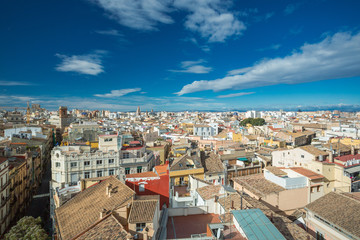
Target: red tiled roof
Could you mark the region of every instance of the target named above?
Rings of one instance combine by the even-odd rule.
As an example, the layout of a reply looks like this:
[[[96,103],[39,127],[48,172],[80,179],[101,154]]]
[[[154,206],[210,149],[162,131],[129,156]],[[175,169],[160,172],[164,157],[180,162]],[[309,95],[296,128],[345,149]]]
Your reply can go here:
[[[298,167],[291,167],[293,168],[289,168],[292,170],[312,180],[316,179],[320,179],[325,177],[324,176],[320,174],[318,174],[310,170],[304,168]]]
[[[27,143],[19,142],[17,143],[10,143],[10,145],[27,145]]]
[[[356,160],[360,159],[360,154],[355,154],[357,155],[346,155],[338,157],[335,157],[336,160],[339,160],[345,162],[349,160],[351,160],[356,159]]]

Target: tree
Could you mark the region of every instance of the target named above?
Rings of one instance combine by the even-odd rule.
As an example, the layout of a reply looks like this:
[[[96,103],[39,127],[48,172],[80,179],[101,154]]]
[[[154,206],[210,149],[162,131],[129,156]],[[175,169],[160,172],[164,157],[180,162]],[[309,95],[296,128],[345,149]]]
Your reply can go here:
[[[261,126],[265,124],[265,120],[262,118],[249,118],[242,120],[240,123],[241,126],[247,126],[245,125],[250,124],[254,126]]]
[[[5,240],[44,240],[49,239],[49,237],[45,231],[41,226],[41,218],[39,217],[35,219],[34,217],[29,216],[25,216],[18,221],[16,225],[13,226],[10,230],[5,236]]]

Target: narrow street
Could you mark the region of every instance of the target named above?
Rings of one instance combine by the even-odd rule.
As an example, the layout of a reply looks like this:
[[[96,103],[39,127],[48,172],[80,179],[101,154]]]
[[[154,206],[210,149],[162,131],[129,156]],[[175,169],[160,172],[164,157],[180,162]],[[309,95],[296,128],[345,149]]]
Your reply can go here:
[[[49,182],[51,179],[51,166],[50,159],[49,161],[45,166],[45,172],[42,179],[42,182],[33,198],[32,199],[29,207],[26,214],[28,216],[32,216],[35,218],[40,216],[44,224],[45,229],[48,233],[49,232],[51,225],[49,213],[50,208],[49,191]]]

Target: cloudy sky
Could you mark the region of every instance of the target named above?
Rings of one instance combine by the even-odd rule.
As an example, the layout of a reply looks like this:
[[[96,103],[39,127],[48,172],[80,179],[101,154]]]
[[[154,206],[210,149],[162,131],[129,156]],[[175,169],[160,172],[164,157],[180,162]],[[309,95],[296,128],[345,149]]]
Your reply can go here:
[[[218,110],[241,109],[335,109],[360,110],[360,1],[313,0],[295,1],[283,1],[171,0],[40,0],[34,1],[22,0],[0,1],[0,106],[26,106],[26,100],[55,110],[60,105],[84,109],[105,109],[121,111],[135,111],[138,105],[143,110]]]

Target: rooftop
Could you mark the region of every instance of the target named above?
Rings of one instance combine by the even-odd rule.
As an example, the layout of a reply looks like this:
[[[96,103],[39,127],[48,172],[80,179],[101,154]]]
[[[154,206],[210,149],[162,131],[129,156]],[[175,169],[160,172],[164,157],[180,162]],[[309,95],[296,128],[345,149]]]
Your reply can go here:
[[[220,223],[219,215],[215,214],[198,214],[200,215],[177,216],[169,217],[167,225],[167,239],[184,238],[190,238],[194,234],[201,234],[207,232],[207,223]]]
[[[210,200],[208,199],[214,198],[214,197],[219,195],[222,188],[222,186],[220,185],[208,185],[210,186],[205,186],[197,189],[198,194],[205,200]]]
[[[349,194],[343,194],[335,192],[331,192],[309,204],[304,208],[313,212],[320,217],[326,221],[357,237],[360,237],[360,230],[359,226],[360,220],[360,215],[358,214],[360,211],[360,202],[357,195],[351,196]]]
[[[307,146],[302,146],[299,148],[317,157],[321,155],[323,156],[328,155],[329,155],[328,153],[317,148],[311,145],[305,145]]]
[[[236,210],[232,211],[233,215],[240,226],[243,230],[248,240],[256,240],[260,239],[269,240],[285,240],[284,236],[280,233],[260,209],[248,209],[244,210]]]
[[[132,205],[131,210],[129,216],[129,223],[144,223],[153,222],[153,218],[155,214],[156,209],[159,203],[158,200],[137,200],[132,203]]]
[[[56,217],[60,233],[63,239],[71,239],[87,229],[99,220],[99,215],[104,209],[108,210],[112,210],[128,203],[129,203],[135,194],[135,192],[133,191],[120,181],[114,177],[110,177],[105,180],[81,192],[63,205],[55,210]],[[110,198],[106,193],[106,189],[109,184],[112,184],[112,188],[113,190]]]
[[[269,194],[272,193],[280,192],[285,190],[286,189],[270,181],[266,180],[263,174],[253,174],[255,175],[250,175],[241,177],[237,177],[232,179],[234,182],[238,183],[243,186],[256,195],[264,196]]]

